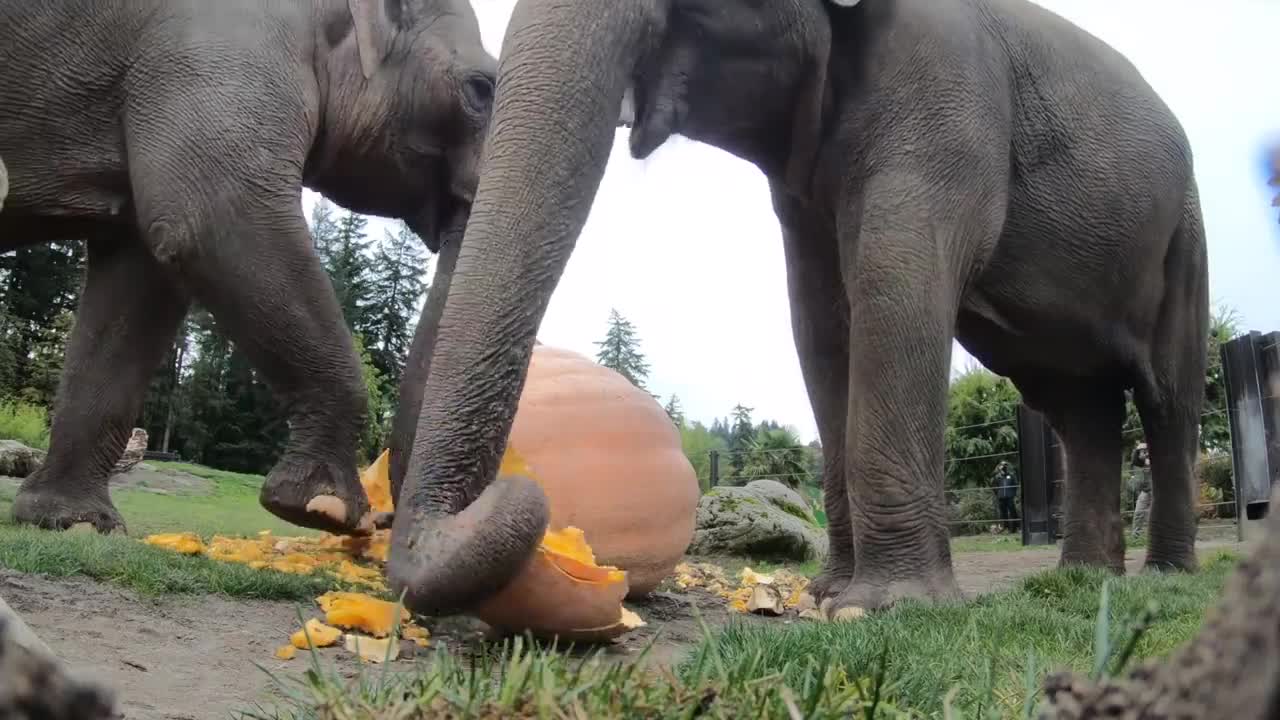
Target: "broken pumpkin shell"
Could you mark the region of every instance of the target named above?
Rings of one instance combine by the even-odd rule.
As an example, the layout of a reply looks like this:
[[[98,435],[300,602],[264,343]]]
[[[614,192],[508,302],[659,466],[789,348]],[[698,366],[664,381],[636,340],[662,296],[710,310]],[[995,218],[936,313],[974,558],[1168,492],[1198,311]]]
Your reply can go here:
[[[647,624],[637,615],[621,605],[628,591],[627,574],[613,567],[598,566],[581,530],[575,527],[559,531],[548,532],[529,564],[508,586],[473,613],[480,619],[496,629],[515,633],[527,631],[538,637],[568,641],[601,642],[620,636]]]
[[[400,646],[398,641],[394,641],[390,638],[376,638],[363,635],[347,633],[344,638],[344,649],[360,657],[361,661],[377,663],[396,660],[399,656]]]
[[[290,641],[293,646],[299,649],[307,649],[312,646],[317,647],[327,647],[335,644],[342,635],[341,631],[337,628],[326,625],[312,617],[305,623],[304,630],[299,630],[291,635]]]
[[[317,602],[325,613],[325,621],[337,627],[362,630],[378,637],[384,637],[390,634],[396,623],[397,604],[359,593],[331,591],[317,598]],[[399,619],[402,626],[410,623],[411,615],[403,607],[399,607]]]

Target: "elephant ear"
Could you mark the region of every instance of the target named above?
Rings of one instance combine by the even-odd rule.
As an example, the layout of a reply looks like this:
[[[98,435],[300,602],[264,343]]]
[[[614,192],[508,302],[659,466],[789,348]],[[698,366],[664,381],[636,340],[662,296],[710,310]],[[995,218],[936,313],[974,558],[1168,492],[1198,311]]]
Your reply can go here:
[[[401,10],[401,0],[348,0],[349,9],[352,17],[360,62],[365,79],[371,78],[388,54],[393,40],[398,29],[397,24]]]

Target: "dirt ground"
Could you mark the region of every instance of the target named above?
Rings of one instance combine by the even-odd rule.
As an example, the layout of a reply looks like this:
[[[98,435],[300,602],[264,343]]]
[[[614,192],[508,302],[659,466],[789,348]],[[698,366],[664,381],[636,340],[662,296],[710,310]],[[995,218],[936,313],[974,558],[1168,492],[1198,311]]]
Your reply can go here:
[[[50,579],[0,570],[0,594],[61,658],[116,690],[124,719],[139,720],[226,718],[237,711],[260,709],[269,718],[275,697],[267,670],[282,677],[299,677],[310,662],[303,652],[290,661],[278,661],[272,654],[298,625],[296,604],[207,598],[143,598],[120,588],[83,579]],[[682,593],[660,592],[644,603],[632,606],[649,624],[606,650],[623,661],[640,654],[658,630],[662,633],[650,656],[655,663],[672,664],[701,637],[693,606],[711,627],[727,622],[729,614],[723,600],[700,592]],[[956,574],[963,591],[970,596],[1008,587],[1023,576],[1053,567],[1058,559],[1056,547],[1021,551],[969,553],[955,556]],[[478,622],[459,617],[431,624],[433,643],[453,647],[479,639],[484,627]],[[341,649],[327,649],[322,657],[346,676],[353,676],[357,666]],[[1135,550],[1128,554],[1129,572],[1138,571],[1143,551]],[[391,671],[411,672],[414,662],[393,662]],[[1202,552],[1231,545],[1223,541],[1201,544]],[[790,621],[746,616],[752,622],[775,623]],[[301,607],[306,618],[316,614],[317,607]],[[413,646],[405,642],[404,649],[412,655]]]

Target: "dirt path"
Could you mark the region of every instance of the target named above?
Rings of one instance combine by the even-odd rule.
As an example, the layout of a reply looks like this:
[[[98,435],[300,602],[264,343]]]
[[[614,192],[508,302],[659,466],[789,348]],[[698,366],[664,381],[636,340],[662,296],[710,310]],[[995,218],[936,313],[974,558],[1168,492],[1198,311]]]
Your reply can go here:
[[[109,585],[81,579],[54,580],[0,570],[0,593],[59,656],[117,690],[125,718],[141,720],[227,718],[230,712],[260,707],[269,711],[276,701],[269,678],[255,663],[278,675],[298,677],[309,667],[304,653],[287,663],[274,658],[273,652],[299,624],[295,604],[234,600],[212,597],[150,599]],[[650,625],[607,651],[622,660],[639,654],[660,628],[663,640],[652,650],[652,661],[668,664],[678,661],[683,651],[701,638],[690,608],[692,604],[712,627],[724,623],[729,616],[722,600],[700,593],[660,593],[636,608]],[[1018,578],[1055,566],[1058,556],[1056,547],[1046,549],[961,554],[955,557],[956,574],[967,596],[1010,587]],[[449,647],[477,639],[482,625],[465,619],[451,619],[432,627],[434,641]],[[324,657],[347,677],[353,676],[358,665],[336,649],[326,651]],[[1143,551],[1129,552],[1129,572],[1138,570]],[[1225,542],[1203,543],[1201,552],[1232,546]],[[413,662],[395,662],[393,670],[411,671]],[[304,613],[314,613],[315,607],[302,607]]]

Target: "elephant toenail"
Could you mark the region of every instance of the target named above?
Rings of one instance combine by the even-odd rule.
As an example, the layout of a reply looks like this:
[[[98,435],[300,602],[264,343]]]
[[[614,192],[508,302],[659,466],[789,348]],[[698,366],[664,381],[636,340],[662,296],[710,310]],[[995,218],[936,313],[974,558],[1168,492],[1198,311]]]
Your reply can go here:
[[[340,524],[346,522],[347,510],[345,503],[337,497],[330,495],[320,495],[313,498],[306,506],[306,511],[327,516]]]

